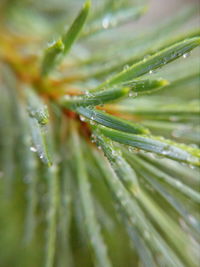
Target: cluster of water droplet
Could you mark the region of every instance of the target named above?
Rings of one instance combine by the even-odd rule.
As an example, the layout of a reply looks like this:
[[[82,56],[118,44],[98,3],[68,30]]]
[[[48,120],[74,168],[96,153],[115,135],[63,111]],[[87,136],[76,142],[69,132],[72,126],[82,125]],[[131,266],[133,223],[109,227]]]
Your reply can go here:
[[[39,157],[41,160],[44,159],[44,155],[40,147],[38,145],[38,148],[37,148],[33,146],[31,146],[30,149],[31,152],[36,153],[36,151],[39,155]]]
[[[97,139],[96,135],[93,133],[91,136],[91,141],[92,143],[96,143]]]
[[[138,93],[133,91],[130,91],[128,95],[128,96],[133,98],[138,96]]]
[[[132,153],[139,153],[141,150],[138,148],[130,146],[128,146],[128,151]]]

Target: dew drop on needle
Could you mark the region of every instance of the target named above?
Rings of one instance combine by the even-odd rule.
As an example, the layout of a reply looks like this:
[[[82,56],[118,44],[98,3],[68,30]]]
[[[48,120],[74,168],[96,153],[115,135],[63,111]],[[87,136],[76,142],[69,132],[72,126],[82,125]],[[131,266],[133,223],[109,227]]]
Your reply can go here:
[[[37,152],[37,149],[35,147],[31,146],[30,149],[30,151],[35,152]]]
[[[110,15],[107,15],[103,18],[102,22],[102,26],[105,30],[106,29],[110,26],[110,18],[111,20]]]
[[[127,63],[125,66],[124,64],[123,70],[128,70],[129,69],[129,65]]]
[[[182,55],[184,56],[183,57],[184,59],[190,56],[190,53],[186,53]]]

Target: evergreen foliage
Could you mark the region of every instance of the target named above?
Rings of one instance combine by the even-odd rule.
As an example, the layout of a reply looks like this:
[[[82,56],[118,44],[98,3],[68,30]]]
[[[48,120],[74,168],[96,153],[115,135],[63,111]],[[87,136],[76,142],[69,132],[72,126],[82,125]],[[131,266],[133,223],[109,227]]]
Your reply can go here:
[[[198,267],[200,260],[200,236],[199,209],[200,195],[199,191],[200,181],[199,169],[200,165],[200,127],[199,78],[200,70],[199,59],[200,31],[190,22],[197,14],[194,6],[189,5],[160,23],[149,27],[134,28],[134,21],[148,11],[147,1],[127,0],[109,0],[77,1],[55,0],[34,1],[28,0],[5,0],[0,3],[0,193],[0,267],[133,267],[152,267],[156,266],[175,267]]]

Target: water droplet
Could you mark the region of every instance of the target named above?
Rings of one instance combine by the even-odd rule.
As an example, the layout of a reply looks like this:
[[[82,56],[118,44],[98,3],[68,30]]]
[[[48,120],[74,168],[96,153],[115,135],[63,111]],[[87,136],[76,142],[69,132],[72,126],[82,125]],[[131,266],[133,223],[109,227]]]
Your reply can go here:
[[[135,147],[129,146],[128,148],[129,152],[132,152],[137,153],[141,151],[140,149]]]
[[[190,215],[188,217],[189,221],[193,224],[198,224],[198,223],[194,216]]]
[[[145,55],[143,59],[144,62],[151,56],[149,55]]]
[[[136,92],[134,92],[130,91],[128,95],[130,97],[137,97],[138,93]]]
[[[93,133],[91,136],[91,142],[94,143],[96,142],[96,137]]]
[[[48,48],[49,47],[50,47],[54,45],[55,45],[56,41],[54,40],[50,41],[47,43]]]
[[[128,96],[131,97],[133,96],[133,92],[129,92]]]
[[[105,30],[106,29],[110,26],[111,20],[111,14],[110,16],[109,14],[105,16],[102,21],[102,26]]]
[[[86,120],[84,116],[80,115],[80,120],[84,122]]]
[[[190,53],[187,53],[183,54],[183,57],[184,59],[188,57],[189,55],[190,57]]]
[[[117,156],[118,155],[117,151],[113,150],[111,152],[113,156]]]
[[[165,145],[162,150],[162,152],[161,150],[162,155],[169,155],[171,153],[170,148],[170,146],[169,145]]]
[[[153,70],[151,70],[150,69],[149,74],[153,74]]]
[[[163,156],[164,154],[165,156],[170,154],[170,151],[168,150],[163,150],[162,152]]]
[[[41,158],[39,159],[43,159],[44,157],[44,155],[42,153],[39,157]]]
[[[194,166],[190,164],[189,166],[191,169],[195,169],[195,166]]]
[[[123,70],[128,70],[130,66],[127,64],[125,66],[124,64]]]
[[[133,152],[133,151],[132,147],[128,147],[129,152]]]
[[[30,151],[35,152],[37,152],[37,149],[35,147],[31,146],[30,149]]]

